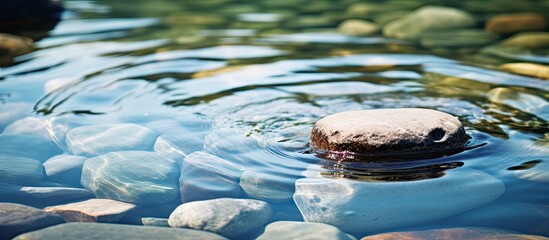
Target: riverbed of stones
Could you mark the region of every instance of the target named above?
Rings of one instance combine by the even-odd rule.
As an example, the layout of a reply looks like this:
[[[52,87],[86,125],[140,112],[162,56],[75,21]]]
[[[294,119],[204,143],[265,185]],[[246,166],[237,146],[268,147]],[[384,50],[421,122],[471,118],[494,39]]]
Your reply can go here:
[[[216,155],[216,149],[203,149],[203,142],[214,136],[203,128],[190,128],[183,123],[167,120],[138,123],[83,124],[78,122],[57,125],[47,119],[28,116],[26,103],[9,103],[1,106],[0,127],[0,202],[0,230],[2,239],[134,239],[234,239],[247,238],[270,239],[353,239],[367,235],[364,239],[433,238],[443,236],[450,239],[468,234],[477,238],[498,236],[520,239],[543,238],[493,229],[471,228],[442,229],[426,231],[400,232],[371,235],[377,232],[447,218],[484,205],[499,198],[505,190],[503,183],[494,177],[481,171],[465,168],[448,171],[444,177],[419,181],[382,183],[323,177],[321,166],[308,166],[296,183],[277,185],[270,174],[247,171],[247,166],[241,162],[229,161],[226,156]],[[549,47],[546,17],[530,12],[497,15],[484,21],[484,28],[479,28],[479,19],[464,11],[448,7],[424,6],[413,10],[399,10],[372,20],[350,19],[341,23],[339,29],[342,33],[361,36],[380,34],[387,37],[418,42],[421,46],[435,50],[451,47],[484,47],[481,51],[508,57],[507,53],[535,51]],[[501,70],[549,80],[549,68],[543,64],[526,62],[501,64]],[[0,48],[9,49],[9,57],[29,52],[32,47],[28,39],[0,34]],[[527,180],[549,182],[547,162],[543,162],[527,172],[517,171],[517,177]],[[355,4],[348,9],[352,14],[364,14],[373,8],[366,4]],[[525,211],[547,213],[547,209],[530,206],[521,206]],[[253,152],[234,147],[235,155]],[[474,221],[465,214],[462,222]],[[211,123],[192,123],[201,126]],[[288,203],[294,207],[285,210]]]

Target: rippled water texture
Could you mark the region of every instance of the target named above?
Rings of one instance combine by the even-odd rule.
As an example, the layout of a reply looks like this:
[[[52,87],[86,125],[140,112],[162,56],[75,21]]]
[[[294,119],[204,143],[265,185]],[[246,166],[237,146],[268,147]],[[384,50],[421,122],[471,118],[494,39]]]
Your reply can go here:
[[[90,198],[88,189],[98,197],[135,203],[140,209],[135,216],[167,218],[172,210],[183,202],[225,197],[258,199],[268,202],[273,210],[272,220],[328,222],[357,237],[383,232],[414,228],[475,227],[496,227],[549,237],[549,125],[548,80],[500,71],[500,64],[519,61],[549,63],[546,50],[516,52],[475,47],[425,47],[410,41],[385,38],[378,34],[366,38],[338,33],[336,25],[355,14],[348,8],[356,1],[176,1],[66,1],[63,19],[47,38],[36,42],[36,51],[16,58],[14,64],[0,69],[0,172],[21,166],[21,172],[38,171],[40,177],[21,179],[17,176],[0,176],[0,200],[44,207]],[[471,138],[467,150],[451,156],[402,162],[376,161],[359,162],[324,160],[310,152],[309,137],[313,124],[322,117],[342,111],[401,107],[436,109],[459,117]],[[497,13],[521,10],[515,6],[476,1],[465,1],[453,4],[484,20]],[[523,11],[536,11],[549,5],[540,1],[522,1]],[[69,187],[71,191],[40,194],[46,187]],[[391,11],[406,12],[418,7],[411,2]],[[374,8],[371,16],[378,16],[387,10]],[[23,158],[15,165],[7,159]],[[148,151],[125,154],[118,151]],[[423,1],[441,4],[445,1]]]

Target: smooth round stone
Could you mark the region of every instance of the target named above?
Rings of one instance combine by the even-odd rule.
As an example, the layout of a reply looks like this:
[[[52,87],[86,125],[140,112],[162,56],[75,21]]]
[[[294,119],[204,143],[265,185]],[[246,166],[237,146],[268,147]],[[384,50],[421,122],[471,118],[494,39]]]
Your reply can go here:
[[[445,229],[438,229],[417,231],[401,232],[394,232],[379,234],[362,238],[361,240],[399,240],[403,239],[410,240],[422,240],[429,239],[444,240],[465,239],[488,240],[492,239],[525,240],[532,240],[536,239],[540,240],[545,239],[549,239],[541,236],[530,235],[514,233],[497,229],[483,228],[449,228]]]
[[[3,131],[5,127],[17,120],[29,115],[32,111],[33,106],[31,104],[23,102],[9,102],[7,103],[0,103],[0,131]]]
[[[5,128],[3,134],[20,134],[35,135],[40,136],[46,139],[50,139],[50,135],[47,129],[43,119],[35,117],[25,117],[27,118],[20,119],[12,123]]]
[[[412,40],[418,39],[419,36],[424,32],[431,30],[455,28],[461,28],[473,26],[477,21],[469,14],[463,11],[449,7],[437,6],[424,6],[412,12],[404,17],[391,22],[384,26],[383,31],[384,36],[401,39]]]
[[[343,22],[338,26],[338,30],[342,33],[350,35],[361,36],[365,36],[374,34],[378,32],[379,30],[379,26],[375,23],[368,21],[356,19],[349,19],[351,20],[346,20]]]
[[[66,222],[115,222],[119,220],[123,217],[130,211],[136,207],[134,204],[126,203],[108,199],[90,199],[84,201],[71,203],[62,205],[52,206],[45,208],[44,211],[57,214],[63,217]]]
[[[531,31],[544,30],[547,26],[546,20],[544,16],[536,13],[514,13],[512,14],[503,14],[495,16],[489,19],[486,23],[485,27],[486,31],[495,33],[500,34],[506,34],[527,31]]]
[[[514,35],[510,38],[504,41],[503,44],[508,46],[512,46],[530,48],[549,48],[549,32],[525,32]]]
[[[304,218],[308,222],[319,222],[333,225],[346,232],[361,234],[393,228],[409,226],[420,223],[442,219],[485,205],[500,197],[505,189],[505,185],[500,181],[492,176],[480,171],[462,168],[448,170],[443,177],[416,181],[394,182],[366,182],[340,178],[324,178],[319,171],[323,171],[320,166],[310,169],[303,174],[308,177],[296,180],[296,191],[293,198]]]
[[[101,239],[118,240],[141,239],[170,240],[194,240],[199,239],[224,240],[225,238],[216,234],[204,231],[200,231],[189,229],[178,229],[162,227],[141,226],[117,224],[95,223],[67,223],[56,226],[24,234],[17,237],[16,240],[35,240],[52,239],[75,240],[94,240]]]
[[[156,139],[157,135],[156,133],[149,129],[136,124],[103,124],[101,125],[94,125],[78,127],[71,130],[67,133],[66,139],[66,143],[70,151],[75,155],[94,156],[101,155],[116,151],[147,150],[151,149]]]
[[[197,151],[202,150],[203,146],[203,140],[204,136],[199,133],[196,133],[180,128],[163,134],[158,137],[154,145],[154,151],[159,153],[178,162],[182,162],[185,157],[193,152]]]
[[[19,134],[0,134],[0,155],[24,158],[29,158],[37,160],[43,162],[56,153],[60,152],[59,148],[47,139],[40,136],[35,135]]]
[[[442,30],[432,31],[426,32],[420,35],[420,41],[421,45],[431,48],[438,47],[477,47],[482,46],[494,41],[498,38],[497,36],[486,32],[482,30],[474,29],[450,29],[448,30]]]
[[[549,67],[545,65],[530,63],[507,63],[509,64],[504,64],[500,66],[500,69],[513,73],[539,78],[549,80]]]
[[[81,187],[80,178],[81,178],[82,168],[87,158],[86,157],[69,155],[57,155],[43,162],[46,176],[48,180],[66,185],[71,186]]]
[[[81,182],[84,187],[90,190],[99,198],[107,198],[131,203],[142,204],[162,204],[170,202],[177,198],[179,194],[178,187],[178,180],[180,172],[179,165],[174,161],[156,153],[141,151],[124,151],[120,152],[114,152],[86,160],[82,171]]]
[[[323,118],[314,125],[311,136],[311,141],[314,148],[321,150],[339,152],[350,152],[362,154],[370,154],[384,156],[394,156],[410,154],[435,155],[441,155],[451,153],[463,148],[468,138],[462,125],[456,117],[436,110],[404,108],[402,109],[384,109],[351,111],[334,114]]]
[[[280,173],[273,173],[273,174],[258,172],[259,171],[248,170],[243,173],[240,179],[240,185],[244,191],[249,196],[253,198],[259,199],[271,202],[283,202],[291,199],[294,192],[294,181],[289,179],[286,175],[279,176]]]
[[[10,183],[20,185],[29,185],[36,184],[42,181],[44,174],[43,175],[44,169],[42,163],[36,160],[28,158],[22,158],[9,156],[5,156],[0,154],[0,182],[5,183]]]
[[[173,211],[169,218],[169,225],[172,227],[197,229],[216,233],[231,238],[238,239],[245,235],[264,226],[270,220],[271,214],[271,209],[267,203],[260,200],[224,198],[201,201],[196,201],[182,204]]]
[[[55,214],[45,212],[39,209],[19,204],[11,203],[0,203],[0,231],[1,235],[0,238],[5,239],[11,239],[20,234],[36,230],[58,224],[64,223],[64,219]]]
[[[183,203],[200,200],[205,200],[219,198],[223,197],[236,198],[243,196],[243,192],[239,184],[239,180],[245,168],[232,162],[204,152],[194,152],[185,158],[181,170],[181,175],[179,181],[181,199]]]
[[[355,238],[347,234],[336,227],[326,224],[321,223],[303,222],[281,221],[271,223],[267,226],[264,233],[257,238],[257,240],[286,239],[311,240],[354,240]]]

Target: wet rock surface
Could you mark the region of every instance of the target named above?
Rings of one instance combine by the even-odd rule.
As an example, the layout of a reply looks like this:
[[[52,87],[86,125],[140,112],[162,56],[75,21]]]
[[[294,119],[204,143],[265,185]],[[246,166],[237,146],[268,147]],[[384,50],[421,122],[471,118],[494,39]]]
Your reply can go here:
[[[412,12],[404,17],[391,22],[385,26],[384,25],[383,32],[384,36],[395,38],[410,40],[415,40],[424,32],[431,30],[468,27],[474,25],[476,21],[470,14],[460,10],[452,8],[439,6],[424,6]]]
[[[8,156],[34,159],[43,162],[52,156],[60,151],[50,140],[37,135],[19,134],[0,134],[0,154],[4,156]]]
[[[64,220],[58,215],[50,213],[47,213],[39,209],[19,204],[11,203],[0,203],[0,233],[1,231],[0,239],[11,239],[19,234],[44,228],[58,224],[64,223]]]
[[[146,226],[150,226],[165,227],[169,227],[168,219],[166,218],[158,218],[150,217],[146,217],[141,219],[143,225]]]
[[[465,169],[455,169],[447,171],[445,175],[438,178],[407,182],[366,182],[344,179],[331,179],[322,177],[318,169],[311,169],[303,174],[308,177],[296,180],[296,191],[293,197],[305,220],[309,222],[319,222],[333,225],[349,233],[364,233],[405,226],[449,217],[484,205],[498,198],[504,191],[505,187],[503,183],[490,175],[480,171]]]
[[[549,80],[549,66],[539,64],[531,63],[508,63],[500,66],[500,69],[513,73],[518,74],[535,77],[537,78]]]
[[[189,228],[213,232],[231,238],[237,238],[254,231],[265,225],[270,220],[271,214],[271,209],[267,203],[259,200],[223,198],[201,201],[190,202],[181,205],[173,211],[169,218],[169,224],[171,227],[184,228]]]
[[[351,19],[343,22],[338,26],[338,30],[342,33],[350,35],[360,36],[364,36],[371,35],[376,33],[380,30],[379,26],[375,23],[363,20],[355,19]]]
[[[512,46],[530,48],[549,48],[549,32],[523,32],[525,33],[520,33],[512,36],[504,41],[503,44],[507,46]]]
[[[86,157],[70,155],[57,155],[45,161],[43,164],[45,171],[46,178],[51,181],[61,183],[65,185],[70,186],[81,187],[80,179],[81,179],[82,168],[86,159]]]
[[[42,181],[44,174],[44,169],[42,165],[39,161],[33,159],[16,157],[11,156],[7,156],[0,154],[0,179],[2,183],[9,183],[22,185],[29,184],[36,184]]]
[[[117,240],[140,239],[175,240],[216,239],[222,240],[227,238],[225,238],[216,234],[204,231],[200,231],[189,229],[178,229],[162,227],[139,226],[115,224],[93,223],[67,223],[56,226],[24,234],[17,237],[16,240],[28,240],[51,239],[82,240],[108,239]]]
[[[44,211],[57,214],[63,217],[66,222],[115,222],[121,219],[123,216],[136,207],[134,204],[126,203],[108,199],[91,199],[80,202],[76,202],[62,205],[52,206],[45,208]]]
[[[305,222],[277,221],[267,225],[264,233],[257,238],[259,240],[282,239],[313,240],[354,240],[355,238],[345,233],[336,227],[326,224],[321,223]]]
[[[547,27],[547,23],[545,18],[543,15],[535,13],[516,13],[512,14],[504,14],[495,16],[489,19],[486,23],[485,27],[486,31],[495,33],[500,34],[507,34],[525,31],[532,31],[543,30]]]
[[[520,240],[549,239],[544,237],[510,232],[497,229],[483,228],[450,228],[446,229],[439,229],[418,231],[385,233],[362,238],[361,240],[399,240],[403,239],[410,240],[422,240],[426,239],[449,240],[457,239],[468,240],[486,240],[499,239]]]
[[[180,171],[179,165],[174,161],[154,152],[136,151],[125,151],[121,152],[114,152],[101,156],[88,159],[84,164],[82,172],[81,182],[84,187],[90,190],[99,198],[107,198],[131,203],[144,204],[161,204],[170,202],[178,197],[178,180]]]
[[[373,155],[397,157],[401,155],[411,154],[420,156],[439,155],[454,153],[465,146],[468,138],[462,125],[456,117],[438,111],[426,109],[381,109],[379,110],[372,110],[352,111],[339,113],[325,117],[317,122],[312,130],[311,139],[312,146],[316,149],[323,151],[348,152]]]
[[[101,125],[93,125],[78,127],[70,130],[67,134],[66,139],[66,143],[70,151],[75,155],[90,156],[94,156],[106,154],[115,151],[147,150],[151,150],[157,136],[156,133],[146,128],[136,124],[103,124]]]

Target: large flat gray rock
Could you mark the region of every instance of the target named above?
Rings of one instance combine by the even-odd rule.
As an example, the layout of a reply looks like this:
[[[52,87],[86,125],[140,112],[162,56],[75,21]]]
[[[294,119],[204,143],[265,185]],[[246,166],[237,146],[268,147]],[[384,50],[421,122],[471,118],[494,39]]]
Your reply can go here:
[[[83,201],[71,203],[62,205],[52,206],[45,208],[44,211],[57,214],[63,217],[66,222],[115,222],[119,220],[130,211],[136,207],[134,204],[126,203],[108,199],[91,199]]]
[[[74,155],[93,156],[101,155],[116,151],[145,150],[143,151],[151,150],[158,134],[149,129],[136,124],[103,124],[101,125],[93,125],[77,127],[67,132],[66,139],[66,143],[68,148]]]
[[[320,166],[316,169],[312,168],[304,174],[308,177],[297,180],[294,200],[306,221],[326,223],[336,226],[346,232],[362,234],[391,228],[407,226],[449,217],[484,205],[498,198],[505,190],[504,184],[494,177],[480,171],[462,168],[450,170],[442,177],[415,181],[395,182],[366,182],[337,178],[322,178]]]
[[[185,228],[189,228],[208,231],[220,234],[229,238],[239,238],[264,226],[270,220],[271,214],[271,209],[267,203],[260,200],[224,198],[210,200],[196,201],[183,204],[176,208],[169,217],[169,225],[172,227]]]
[[[75,240],[95,240],[99,239],[120,240],[138,239],[165,240],[195,240],[199,239],[218,240],[222,240],[226,238],[210,232],[187,229],[178,229],[162,227],[139,226],[115,224],[93,223],[68,223],[32,232],[18,236],[15,240],[33,240],[52,239]]]
[[[16,236],[23,233],[36,230],[58,224],[64,223],[64,220],[59,216],[55,214],[45,212],[39,209],[19,204],[11,203],[0,203],[0,239],[11,239]]]
[[[167,203],[176,199],[179,195],[178,179],[180,174],[180,167],[176,162],[157,153],[141,151],[124,151],[120,152],[114,152],[100,156],[91,158],[84,163],[81,180],[82,185],[93,192],[97,198],[107,198],[131,203],[142,204],[160,204]]]
[[[303,222],[281,221],[271,223],[267,226],[264,233],[257,238],[257,240],[283,240],[287,239],[300,240],[354,240],[355,238],[347,234],[336,227],[327,224],[319,223]]]
[[[243,192],[239,184],[239,180],[244,168],[239,165],[205,152],[194,152],[185,158],[181,170],[181,174],[179,182],[182,203],[200,200],[205,200],[225,197],[236,198],[243,196]]]
[[[80,179],[83,165],[87,157],[68,155],[57,155],[45,161],[43,164],[45,170],[46,178],[50,181],[56,182],[68,186],[81,187]]]
[[[388,157],[404,157],[441,155],[453,153],[462,149],[469,140],[460,121],[454,116],[435,110],[415,108],[399,108],[397,109],[387,109],[365,110],[342,112],[324,117],[315,124],[311,134],[311,142],[314,148],[325,151],[331,151],[340,153],[349,152],[373,156],[366,160]]]

